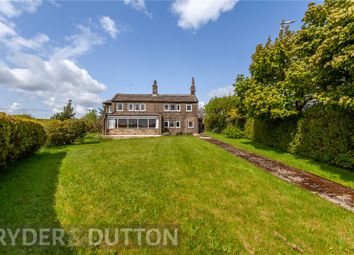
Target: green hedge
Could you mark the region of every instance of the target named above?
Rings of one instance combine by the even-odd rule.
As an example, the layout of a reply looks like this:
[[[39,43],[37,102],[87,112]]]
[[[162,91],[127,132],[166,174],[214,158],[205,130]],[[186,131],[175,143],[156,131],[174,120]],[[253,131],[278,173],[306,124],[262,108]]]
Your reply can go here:
[[[291,152],[294,152],[300,155],[313,158],[317,160],[329,162],[331,164],[354,170],[354,112],[342,111],[335,109],[327,109],[320,106],[315,106],[306,111],[303,118],[298,122],[296,134],[289,148]]]
[[[83,138],[87,132],[87,128],[84,120],[74,119],[70,120],[64,120],[66,121],[54,120],[47,122],[45,126],[48,136],[48,144],[53,145],[64,145],[73,144],[77,140]]]
[[[276,148],[284,150],[321,161],[324,161],[334,165],[352,170],[354,169],[354,116],[353,112],[338,109],[330,108],[319,105],[310,108],[304,112],[303,116],[297,119],[295,118],[283,120],[266,120],[250,119],[245,122],[245,135],[252,140]]]
[[[255,141],[266,145],[284,150],[289,150],[289,144],[291,143],[296,132],[297,124],[297,119],[295,118],[284,120],[268,120],[248,119],[245,124],[245,135],[249,138]]]
[[[0,167],[5,166],[7,163],[12,162],[18,159],[26,156],[32,153],[41,147],[44,143],[46,138],[46,134],[44,129],[42,125],[37,122],[33,120],[22,118],[18,118],[11,116],[7,115],[4,113],[0,113]]]

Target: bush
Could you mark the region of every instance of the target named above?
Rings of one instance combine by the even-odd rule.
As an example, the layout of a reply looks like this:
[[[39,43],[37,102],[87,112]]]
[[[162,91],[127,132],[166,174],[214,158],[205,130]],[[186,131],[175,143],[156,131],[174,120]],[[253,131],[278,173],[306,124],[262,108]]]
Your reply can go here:
[[[72,120],[67,120],[63,121],[55,120],[52,121],[47,124],[46,128],[48,135],[48,144],[53,145],[64,145],[73,144],[76,140],[81,139],[84,137],[87,132],[87,128],[84,120],[78,120],[74,119]]]
[[[296,134],[290,146],[290,150],[300,155],[313,158],[321,161],[325,161],[331,164],[349,169],[354,169],[354,116],[353,112],[332,108],[326,108],[320,105],[309,108],[304,114],[304,117],[299,121]]]
[[[270,120],[248,119],[245,124],[245,135],[252,140],[275,148],[284,150],[317,160],[324,161],[337,166],[349,169],[354,169],[354,113],[351,111],[346,111],[342,109],[331,108],[320,105],[316,105],[306,110],[300,118],[291,118],[283,120]]]
[[[244,133],[243,132],[240,128],[233,126],[229,126],[224,130],[223,130],[222,134],[230,138],[232,138],[237,139],[242,138],[244,137]]]
[[[284,150],[289,150],[289,145],[293,139],[296,132],[297,124],[297,118],[289,118],[284,120],[280,119],[274,120],[268,120],[250,119],[246,121],[245,128],[245,133],[247,137],[255,141],[266,145]]]
[[[41,147],[44,143],[46,139],[46,135],[43,126],[36,121],[19,117],[15,117],[7,115],[4,113],[0,113],[0,166],[3,166],[10,162],[12,162],[28,155],[32,153]]]
[[[216,127],[217,128],[212,129],[212,133],[220,134],[221,132],[220,128]]]

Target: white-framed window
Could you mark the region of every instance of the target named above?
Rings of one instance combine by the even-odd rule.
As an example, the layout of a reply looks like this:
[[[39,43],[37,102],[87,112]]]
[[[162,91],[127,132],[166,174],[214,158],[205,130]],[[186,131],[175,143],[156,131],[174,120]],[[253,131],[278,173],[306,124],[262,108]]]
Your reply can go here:
[[[164,111],[180,111],[180,109],[181,109],[179,104],[164,104]]]
[[[168,120],[166,121],[164,121],[164,128],[179,128],[181,127],[181,123],[180,121]]]
[[[135,104],[134,109],[134,111],[139,111],[140,109],[140,104]]]
[[[132,103],[128,105],[128,110],[131,111],[146,111],[146,106],[145,104],[141,104],[137,103],[133,104]]]
[[[108,119],[108,128],[111,129],[115,129],[116,127],[116,119]]]
[[[188,112],[192,112],[192,104],[187,104],[186,107],[186,111]]]
[[[194,122],[192,121],[188,121],[188,128],[193,128],[194,126]]]
[[[108,114],[109,113],[112,113],[112,106],[110,104],[107,109]]]
[[[124,109],[123,110],[124,104],[122,103],[116,103],[116,111],[123,111]]]

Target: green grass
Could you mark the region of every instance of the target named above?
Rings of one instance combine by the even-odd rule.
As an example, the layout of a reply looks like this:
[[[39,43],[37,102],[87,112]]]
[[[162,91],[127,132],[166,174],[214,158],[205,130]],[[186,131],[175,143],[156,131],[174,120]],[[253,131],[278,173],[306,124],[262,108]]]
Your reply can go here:
[[[228,138],[220,134],[210,133],[212,132],[207,132],[207,135],[233,145],[238,148],[245,151],[250,152],[270,158],[294,167],[301,170],[314,174],[352,188],[354,189],[354,171],[350,171],[345,169],[329,165],[323,162],[319,162],[312,159],[306,158],[269,147],[252,141],[248,139],[236,139]]]
[[[92,141],[88,144],[43,149],[34,155],[16,164],[0,175],[0,226],[64,226],[98,226],[161,225],[178,224],[181,230],[180,243],[177,248],[153,248],[118,250],[120,254],[247,254],[253,252],[257,254],[298,254],[286,242],[292,243],[302,248],[306,254],[341,254],[354,252],[353,230],[354,226],[354,214],[327,201],[314,194],[287,183],[228,153],[216,146],[191,136],[169,137],[104,141],[99,143]],[[104,254],[108,250],[92,249],[39,249],[12,248],[11,253],[36,253],[50,254],[91,253]],[[285,237],[287,242],[278,237],[276,233]]]

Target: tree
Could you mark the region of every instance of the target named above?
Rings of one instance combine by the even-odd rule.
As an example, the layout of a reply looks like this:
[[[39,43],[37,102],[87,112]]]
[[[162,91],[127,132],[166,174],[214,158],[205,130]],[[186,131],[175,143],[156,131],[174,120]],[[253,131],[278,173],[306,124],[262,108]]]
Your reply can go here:
[[[72,105],[72,100],[68,100],[68,101],[67,105],[63,107],[63,112],[56,113],[50,118],[53,120],[60,120],[62,121],[70,119],[74,119],[75,114],[74,109]]]
[[[85,121],[88,131],[91,132],[96,132],[94,133],[100,132],[101,128],[101,123],[100,118],[97,114],[97,110],[93,109],[94,110],[91,110],[85,115],[81,118]]]

